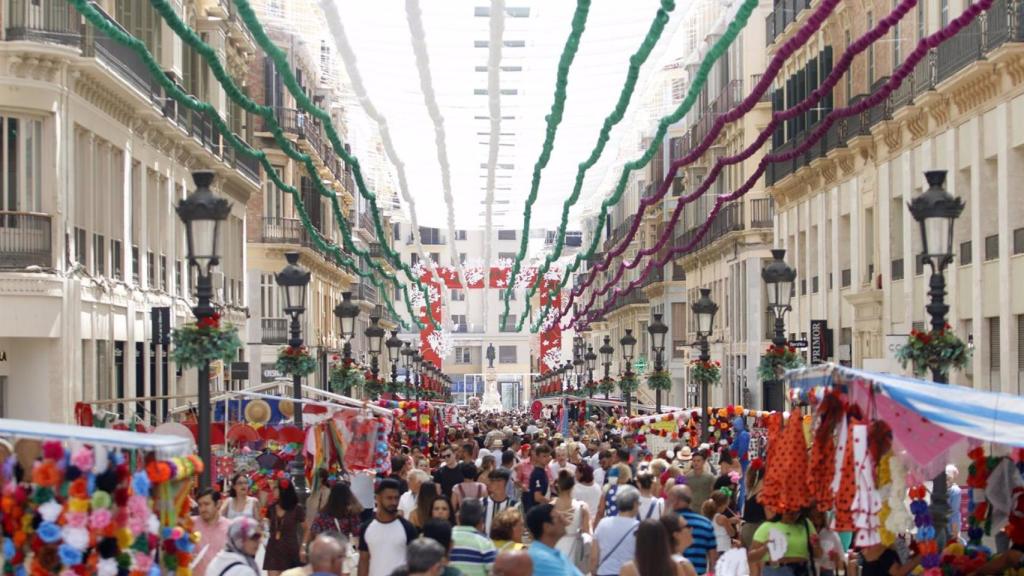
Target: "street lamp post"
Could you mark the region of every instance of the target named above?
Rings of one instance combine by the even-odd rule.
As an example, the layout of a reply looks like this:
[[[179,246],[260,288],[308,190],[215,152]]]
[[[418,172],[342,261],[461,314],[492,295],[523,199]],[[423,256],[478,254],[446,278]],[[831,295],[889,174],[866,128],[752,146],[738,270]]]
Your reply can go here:
[[[370,316],[370,325],[365,329],[364,334],[367,339],[369,351],[371,358],[371,372],[375,381],[379,381],[379,357],[382,351],[385,332],[384,328],[379,325],[380,317],[376,312]]]
[[[664,370],[664,360],[663,355],[665,347],[665,340],[668,330],[668,326],[662,321],[663,315],[658,313],[653,314],[654,321],[649,324],[647,329],[652,341],[652,347],[655,358],[654,370],[656,374]],[[656,391],[656,413],[660,414],[662,411],[662,392],[659,387]]]
[[[289,252],[285,254],[287,264],[276,276],[276,283],[283,288],[285,293],[285,312],[290,318],[290,334],[288,346],[296,350],[300,349],[303,345],[301,317],[305,310],[306,291],[310,280],[310,271],[298,265],[299,252]],[[293,374],[292,396],[294,401],[294,423],[299,430],[304,430],[302,398],[302,374]],[[296,490],[302,500],[305,500],[305,476],[303,451],[300,450],[293,461],[294,470],[293,474]]]
[[[588,380],[587,381],[589,396],[591,399],[593,397],[594,389],[594,370],[596,366],[597,355],[593,350],[593,346],[589,344],[587,346],[587,351],[584,357],[587,367]]]
[[[398,332],[392,329],[391,335],[386,342],[387,349],[389,354],[389,359],[391,366],[391,382],[392,388],[397,389],[398,381],[398,363],[402,354],[403,342],[398,336]]]
[[[344,340],[343,349],[343,357],[347,364],[352,358],[351,340],[355,335],[355,323],[360,311],[359,306],[351,300],[352,295],[351,292],[342,292],[342,301],[334,308],[334,313],[340,320],[342,336]]]
[[[631,382],[633,377],[632,366],[637,340],[632,334],[632,329],[625,329],[625,334],[620,340],[625,368],[625,373],[623,379],[628,382]],[[632,414],[631,408],[632,404],[632,390],[628,389],[632,387],[632,384],[624,391],[626,406],[626,416],[631,418]]]
[[[612,361],[611,361],[614,350],[613,346],[610,344],[611,340],[609,335],[604,336],[603,343],[599,350],[602,357],[602,361],[604,369],[604,379],[606,380],[610,378],[610,370]],[[607,391],[604,393],[606,401],[609,397],[609,393]]]
[[[419,351],[415,351],[412,356],[414,383],[414,398],[417,402],[420,398],[421,370],[423,359]]]
[[[197,271],[196,305],[192,310],[198,322],[212,317],[216,312],[211,303],[213,295],[212,268],[219,263],[218,246],[220,223],[226,219],[230,211],[230,204],[226,199],[215,196],[210,189],[214,176],[213,171],[196,171],[191,174],[197,190],[178,204],[176,211],[186,228],[187,254],[190,268]],[[198,369],[199,436],[198,440],[200,457],[204,465],[199,486],[203,489],[211,487],[213,464],[211,454],[211,407],[210,402],[209,361],[204,361]]]
[[[411,342],[405,341],[401,351],[401,355],[405,372],[405,387],[407,398],[412,390],[411,381],[412,357],[414,353],[411,347]]]
[[[695,316],[697,325],[697,336],[700,349],[699,360],[703,363],[710,362],[709,338],[712,333],[714,319],[719,306],[710,299],[710,289],[702,288],[700,292],[700,298],[692,304],[692,310]],[[702,378],[700,391],[701,395],[701,440],[706,442],[709,434],[709,383],[706,379]]]
[[[944,271],[953,258],[953,232],[955,222],[965,208],[963,198],[954,197],[945,190],[946,171],[935,170],[924,173],[930,188],[909,202],[909,211],[920,226],[923,244],[921,257],[930,265],[929,300],[926,310],[930,315],[932,330],[938,332],[946,329],[946,316],[950,307],[945,303],[946,287]],[[930,509],[937,540],[941,547],[947,540],[951,508],[948,501],[947,478],[943,470],[934,478]],[[933,382],[948,384],[948,377],[936,364],[931,369]]]
[[[784,261],[785,249],[772,249],[773,260],[762,269],[762,278],[767,287],[768,308],[772,311],[774,319],[774,335],[772,341],[773,345],[781,348],[787,345],[784,316],[791,308],[791,300],[797,271]],[[762,402],[764,410],[784,410],[784,403],[781,382],[777,379],[764,382],[762,390]]]

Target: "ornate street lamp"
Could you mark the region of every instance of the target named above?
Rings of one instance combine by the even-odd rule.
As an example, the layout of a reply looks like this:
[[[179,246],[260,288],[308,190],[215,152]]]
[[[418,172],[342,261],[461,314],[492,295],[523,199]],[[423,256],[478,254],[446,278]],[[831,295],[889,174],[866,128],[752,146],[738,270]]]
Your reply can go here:
[[[785,325],[784,316],[791,308],[791,300],[797,271],[784,261],[785,249],[772,249],[773,260],[762,269],[762,279],[766,283],[768,306],[774,317],[774,335],[772,341],[773,345],[779,348],[784,348],[787,344],[785,333]],[[762,402],[764,410],[784,410],[784,401],[781,382],[777,380],[771,380],[762,383]]]
[[[367,339],[369,351],[371,358],[371,370],[374,380],[378,380],[379,370],[379,356],[382,352],[385,333],[384,328],[379,325],[380,317],[376,312],[370,316],[370,325],[364,330],[364,335]]]
[[[620,340],[625,368],[624,380],[631,381],[633,377],[632,366],[637,339],[632,334],[632,329],[625,329],[625,334]],[[626,416],[631,417],[632,390],[624,392],[626,404]]]
[[[334,314],[339,318],[341,327],[342,338],[344,339],[343,352],[343,357],[347,365],[352,359],[351,341],[355,335],[355,322],[360,312],[359,306],[353,301],[351,292],[342,292],[342,301],[334,308]]]
[[[589,397],[593,397],[594,370],[596,366],[597,355],[593,350],[593,346],[589,344],[587,346],[587,351],[584,357],[587,366]]]
[[[603,345],[598,349],[602,357],[602,361],[604,369],[604,379],[610,379],[610,371],[612,360],[612,356],[615,351],[612,345],[610,344],[611,340],[610,336],[606,335],[603,339]],[[605,399],[608,400],[609,393],[605,391]]]
[[[405,386],[407,397],[412,390],[411,385],[411,381],[412,359],[414,352],[411,347],[411,342],[405,341],[401,351],[401,355],[405,372]]]
[[[211,317],[216,313],[211,302],[213,295],[211,269],[219,263],[218,244],[220,223],[226,219],[230,211],[230,204],[226,199],[215,196],[210,189],[214,176],[213,171],[196,171],[191,174],[197,190],[178,204],[176,211],[186,228],[187,256],[190,267],[197,270],[196,295],[198,301],[192,311],[199,322]],[[200,487],[204,489],[212,486],[211,421],[209,362],[205,360],[198,368],[199,438],[199,451],[204,467],[200,480]]]
[[[419,351],[415,351],[412,357],[414,380],[414,385],[415,395],[414,399],[418,401],[420,397],[421,368],[423,361],[423,359]]]
[[[301,326],[301,317],[305,310],[306,294],[311,275],[310,271],[298,265],[300,254],[296,252],[287,252],[285,255],[287,264],[276,276],[276,283],[283,288],[285,293],[285,312],[290,318],[290,337],[287,345],[296,350],[300,349],[303,345]],[[302,375],[293,373],[292,394],[295,406],[294,411],[294,423],[299,430],[304,430],[302,396]],[[301,499],[305,499],[304,457],[300,450],[293,461],[293,475],[296,489]]]
[[[919,223],[922,237],[922,257],[932,267],[929,282],[929,302],[925,309],[930,315],[932,332],[944,331],[949,305],[945,303],[946,287],[944,271],[953,258],[953,233],[955,222],[964,209],[964,200],[948,193],[944,187],[946,171],[935,170],[924,172],[929,187],[926,191],[909,202],[908,208],[915,220]],[[943,470],[934,478],[931,502],[929,509],[937,533],[936,538],[938,542],[947,542],[950,510],[947,493],[947,478]],[[933,382],[947,384],[948,377],[937,364],[931,368]]]
[[[402,354],[403,342],[398,336],[398,332],[392,329],[391,335],[386,342],[391,369],[391,386],[397,390],[398,366],[399,360]]]
[[[714,319],[718,309],[718,305],[710,299],[710,289],[702,288],[700,292],[700,298],[692,304],[691,308],[697,322],[697,337],[700,349],[699,360],[703,363],[710,362],[709,339],[713,330]],[[706,441],[709,434],[709,382],[703,379],[700,383],[701,401],[701,424],[702,428],[701,435],[702,441]]]
[[[663,356],[665,348],[665,340],[668,330],[668,326],[662,321],[663,315],[659,313],[653,314],[653,321],[649,324],[647,329],[651,339],[655,360],[654,370],[656,374],[660,372],[664,371],[664,360]],[[660,414],[662,410],[661,409],[662,391],[659,387],[656,391],[656,412]]]

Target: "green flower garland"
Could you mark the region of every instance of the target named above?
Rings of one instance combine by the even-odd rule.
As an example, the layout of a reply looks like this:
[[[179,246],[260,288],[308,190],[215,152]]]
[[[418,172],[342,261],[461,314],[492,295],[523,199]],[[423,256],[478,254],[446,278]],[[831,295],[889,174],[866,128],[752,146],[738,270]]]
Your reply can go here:
[[[364,376],[364,388],[368,396],[372,398],[381,396],[384,392],[387,384],[378,378],[368,378]]]
[[[758,369],[758,376],[762,381],[771,380],[777,380],[779,376],[776,369],[779,368],[783,371],[799,368],[804,365],[802,358],[796,352],[793,346],[788,346],[779,347],[774,345],[770,345],[766,353],[762,357]]]
[[[616,383],[614,379],[610,377],[605,377],[598,383],[597,387],[598,391],[604,394],[609,394],[615,390]]]
[[[948,374],[950,368],[963,369],[971,359],[971,349],[950,330],[950,326],[946,324],[942,330],[925,332],[916,330],[912,330],[907,342],[896,351],[895,355],[905,369],[911,364],[913,373],[917,376],[924,376],[929,369],[936,369],[942,374]]]
[[[647,382],[648,387],[653,390],[671,390],[672,386],[671,374],[667,371],[661,370],[663,371],[657,371],[653,373],[648,377]]]
[[[220,325],[220,313],[215,313],[209,317],[173,330],[171,335],[174,346],[170,354],[171,359],[181,368],[187,368],[199,366],[205,362],[220,360],[227,362],[234,360],[241,343],[236,329],[232,324]]]
[[[358,390],[365,385],[365,378],[362,371],[349,360],[333,367],[330,372],[329,379],[331,390],[335,393],[346,395],[350,395],[354,390]]]
[[[691,375],[694,381],[698,383],[702,383],[706,382],[710,385],[714,385],[720,383],[720,362],[716,361],[711,361],[705,362],[698,359],[691,362]]]
[[[303,345],[297,348],[290,346],[280,349],[275,365],[275,369],[281,373],[291,376],[304,376],[314,373],[317,367],[317,360],[311,356],[307,347]]]

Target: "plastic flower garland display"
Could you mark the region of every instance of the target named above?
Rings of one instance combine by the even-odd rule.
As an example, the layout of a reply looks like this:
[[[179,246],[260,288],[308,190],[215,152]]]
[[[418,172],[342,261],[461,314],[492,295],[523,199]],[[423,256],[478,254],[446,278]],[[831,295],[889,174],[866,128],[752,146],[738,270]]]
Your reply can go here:
[[[696,359],[691,362],[691,373],[694,380],[699,383],[707,383],[710,385],[718,384],[720,380],[720,367],[721,365],[719,361],[704,361]]]
[[[935,530],[925,497],[928,491],[922,484],[910,489],[909,494],[911,499],[910,510],[914,517],[914,523],[917,529],[916,537],[918,545],[918,552],[922,555],[921,565],[926,576],[941,576],[939,565],[940,560]]]
[[[349,394],[354,390],[361,388],[366,384],[362,369],[355,365],[354,361],[350,359],[346,359],[340,364],[336,364],[331,370],[329,379],[332,392],[340,394]]]
[[[291,376],[298,376],[302,377],[315,372],[317,365],[317,360],[310,355],[308,347],[304,345],[299,347],[286,346],[280,350],[275,365],[275,369],[284,374]]]
[[[910,365],[914,374],[918,376],[924,376],[928,370],[937,370],[942,374],[948,374],[950,368],[963,369],[971,359],[971,351],[967,346],[951,329],[950,324],[946,324],[942,330],[922,331],[912,330],[906,344],[900,347],[896,352],[896,357],[904,368]]]
[[[160,576],[162,566],[170,573],[188,576],[197,536],[177,521],[190,522],[187,482],[174,482],[190,479],[202,469],[202,463],[194,456],[163,461],[151,459],[142,470],[132,473],[124,455],[119,452],[108,453],[106,449],[82,447],[68,452],[60,442],[48,441],[43,444],[42,456],[25,475],[24,482],[19,484],[14,477],[14,458],[5,464],[0,475],[3,485],[0,501],[0,524],[4,557],[3,574],[41,575]],[[154,489],[161,494],[154,500]],[[161,514],[154,512],[154,501]]]
[[[647,382],[648,387],[653,390],[671,390],[672,385],[671,376],[667,371],[662,370],[654,372],[648,377]]]
[[[799,368],[803,366],[803,360],[796,352],[795,347],[787,345],[779,347],[773,344],[769,346],[765,354],[762,356],[758,370],[758,376],[763,380],[774,380],[780,377],[783,371]]]
[[[211,316],[172,330],[172,339],[175,345],[171,353],[171,357],[179,367],[186,368],[198,366],[207,361],[221,360],[228,362],[234,359],[237,351],[241,344],[235,327],[230,324],[221,326],[219,313],[215,313]]]

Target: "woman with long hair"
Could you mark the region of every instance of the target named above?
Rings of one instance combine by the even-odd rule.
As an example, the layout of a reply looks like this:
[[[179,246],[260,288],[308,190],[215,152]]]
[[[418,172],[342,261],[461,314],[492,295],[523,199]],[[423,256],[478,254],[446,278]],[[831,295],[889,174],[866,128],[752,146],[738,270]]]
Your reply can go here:
[[[683,573],[687,576],[696,576],[696,571],[692,563],[683,555],[684,551],[693,544],[693,537],[692,530],[687,524],[686,520],[678,514],[672,512],[661,516],[660,521],[668,537],[673,560],[682,567]]]
[[[421,484],[415,507],[410,516],[409,520],[417,529],[421,530],[426,521],[432,518],[432,513],[434,502],[439,497],[439,491],[437,485],[433,482],[428,481]]]
[[[215,555],[206,570],[206,574],[221,576],[260,576],[261,572],[256,563],[255,556],[260,545],[262,534],[258,521],[246,516],[239,516],[232,521],[228,528],[224,548]]]
[[[588,511],[592,517],[597,512],[601,498],[601,486],[596,484],[593,469],[587,462],[583,461],[576,467],[576,481],[572,495],[573,499],[582,501],[586,503]]]
[[[267,571],[268,576],[278,576],[282,571],[302,565],[300,557],[300,543],[305,542],[304,527],[304,511],[298,500],[298,496],[290,479],[283,478],[276,480],[273,486],[274,501],[269,507],[267,512],[270,530],[269,539],[266,546],[263,569]]]
[[[437,519],[446,521],[450,524],[454,524],[455,516],[451,502],[445,497],[442,495],[436,498],[433,503],[431,513],[431,519]]]
[[[487,494],[487,486],[481,482],[478,481],[479,471],[474,463],[470,462],[463,462],[460,467],[463,475],[463,481],[453,487],[451,497],[454,511],[457,512],[462,501],[469,499],[483,499]]]
[[[228,492],[229,496],[221,506],[221,515],[228,519],[232,519],[243,516],[260,520],[260,506],[259,501],[256,497],[250,496],[249,491],[251,485],[250,480],[245,474],[238,473],[231,477]]]
[[[318,535],[327,532],[339,532],[350,538],[357,534],[360,522],[360,515],[363,510],[363,506],[353,494],[350,485],[346,482],[342,481],[336,483],[330,490],[328,498],[314,518],[305,541],[310,542]]]
[[[636,533],[636,543],[634,559],[623,565],[619,572],[619,576],[688,576],[682,565],[674,560],[669,536],[660,519],[647,519],[640,523]]]
[[[763,460],[756,458],[750,463],[746,476],[746,492],[742,515],[742,524],[740,530],[740,539],[743,546],[749,548],[752,544],[754,534],[759,526],[767,519],[764,506],[757,500],[763,486],[764,470]]]
[[[565,533],[557,542],[555,548],[576,565],[582,571],[591,564],[588,557],[590,534],[590,520],[587,505],[582,501],[572,497],[575,481],[572,473],[567,469],[562,469],[556,481],[558,497],[553,501],[555,511],[564,515],[570,520]]]

